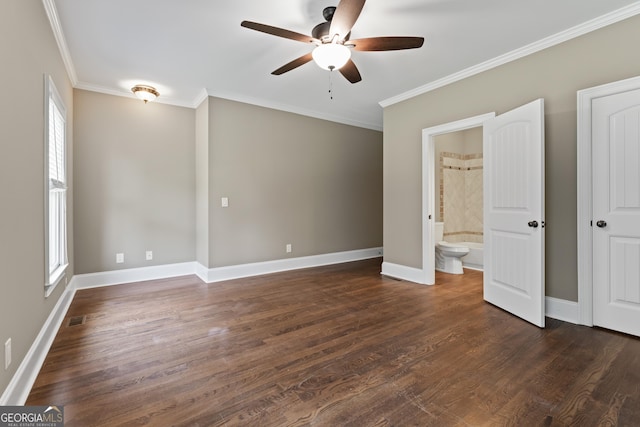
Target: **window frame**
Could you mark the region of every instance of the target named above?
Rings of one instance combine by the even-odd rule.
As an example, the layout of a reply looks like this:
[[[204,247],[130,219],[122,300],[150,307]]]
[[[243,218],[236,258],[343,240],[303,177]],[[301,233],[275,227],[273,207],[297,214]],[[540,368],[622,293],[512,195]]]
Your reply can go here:
[[[67,173],[67,109],[50,75],[45,75],[44,142],[45,140],[44,153],[45,158],[44,164],[45,198],[44,202],[45,258],[44,268],[45,274],[45,297],[48,297],[59,283],[66,279],[66,272],[68,265],[67,232],[67,202],[68,198]],[[50,151],[52,143],[58,145],[57,133],[53,130],[54,140],[51,140],[51,127],[57,123],[51,123],[52,108],[56,109],[62,121],[61,144],[61,153],[55,148],[56,157],[61,154],[61,161],[59,165],[63,171],[57,175],[57,179],[51,179]],[[58,215],[54,225],[58,239],[56,251],[58,260],[52,269],[51,262],[52,227],[51,220],[53,214]],[[50,210],[57,206],[55,213]],[[56,206],[52,206],[54,202]]]

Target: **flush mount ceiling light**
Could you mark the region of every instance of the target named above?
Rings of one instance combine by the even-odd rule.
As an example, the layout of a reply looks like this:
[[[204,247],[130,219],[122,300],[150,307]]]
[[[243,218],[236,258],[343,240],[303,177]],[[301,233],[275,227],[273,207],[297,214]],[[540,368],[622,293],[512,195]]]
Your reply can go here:
[[[133,87],[132,86],[131,90],[138,98],[142,100],[146,103],[154,100],[159,96],[159,92],[154,88],[150,86],[144,85],[137,85]]]
[[[312,57],[318,66],[326,70],[337,70],[343,67],[351,57],[351,52],[349,48],[341,44],[333,43],[327,43],[317,46],[312,52]]]

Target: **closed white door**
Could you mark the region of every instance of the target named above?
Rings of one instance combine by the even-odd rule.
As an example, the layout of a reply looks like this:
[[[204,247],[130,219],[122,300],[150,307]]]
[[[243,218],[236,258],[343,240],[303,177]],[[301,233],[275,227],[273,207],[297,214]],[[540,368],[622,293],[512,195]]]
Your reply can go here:
[[[544,102],[542,98],[485,122],[483,131],[484,173],[484,299],[493,304],[540,327],[545,325],[544,290]]]
[[[592,103],[592,124],[593,230],[593,324],[599,326],[640,336],[640,89],[594,99]]]

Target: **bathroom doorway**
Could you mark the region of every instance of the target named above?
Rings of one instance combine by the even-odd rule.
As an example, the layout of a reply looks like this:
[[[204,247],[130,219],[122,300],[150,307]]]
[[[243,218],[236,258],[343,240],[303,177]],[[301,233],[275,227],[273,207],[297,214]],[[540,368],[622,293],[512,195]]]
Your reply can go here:
[[[463,267],[482,270],[483,266],[483,142],[482,126],[443,134],[435,136],[434,146],[435,176],[435,224],[442,223],[443,231],[442,239],[436,232],[436,240],[441,240],[467,248],[469,253],[461,258]]]
[[[457,139],[464,139],[464,133],[468,131],[472,133],[479,132],[480,136],[480,148],[482,144],[482,126],[485,121],[496,117],[494,112],[430,128],[423,130],[422,148],[423,158],[423,192],[422,209],[424,221],[423,232],[423,271],[425,284],[435,284],[435,255],[434,222],[445,220],[445,233],[452,233],[452,227],[446,227],[446,214],[444,207],[440,201],[440,186],[441,180],[437,176],[436,172],[440,167],[440,154],[436,148],[436,141],[451,141]]]

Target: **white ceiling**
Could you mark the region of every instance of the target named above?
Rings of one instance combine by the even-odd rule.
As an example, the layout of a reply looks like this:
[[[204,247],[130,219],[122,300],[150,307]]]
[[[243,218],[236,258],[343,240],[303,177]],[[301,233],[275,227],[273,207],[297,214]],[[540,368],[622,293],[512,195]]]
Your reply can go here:
[[[397,35],[425,37],[422,49],[386,52],[353,52],[352,58],[360,70],[363,80],[351,85],[337,72],[323,71],[312,62],[279,76],[270,75],[271,71],[312,50],[314,46],[242,28],[240,21],[250,20],[306,34],[317,24],[323,22],[322,11],[325,6],[337,6],[338,0],[236,0],[223,2],[214,0],[43,0],[57,11],[59,30],[66,42],[67,62],[75,87],[128,96],[134,83],[150,84],[161,92],[158,102],[194,107],[208,94],[375,129],[382,129],[382,108],[380,102],[437,82],[499,57],[508,57],[524,46],[564,34],[565,39],[575,34],[640,12],[640,1],[629,0],[368,0],[352,31],[352,38]],[[333,87],[333,101],[329,96],[330,79]]]

